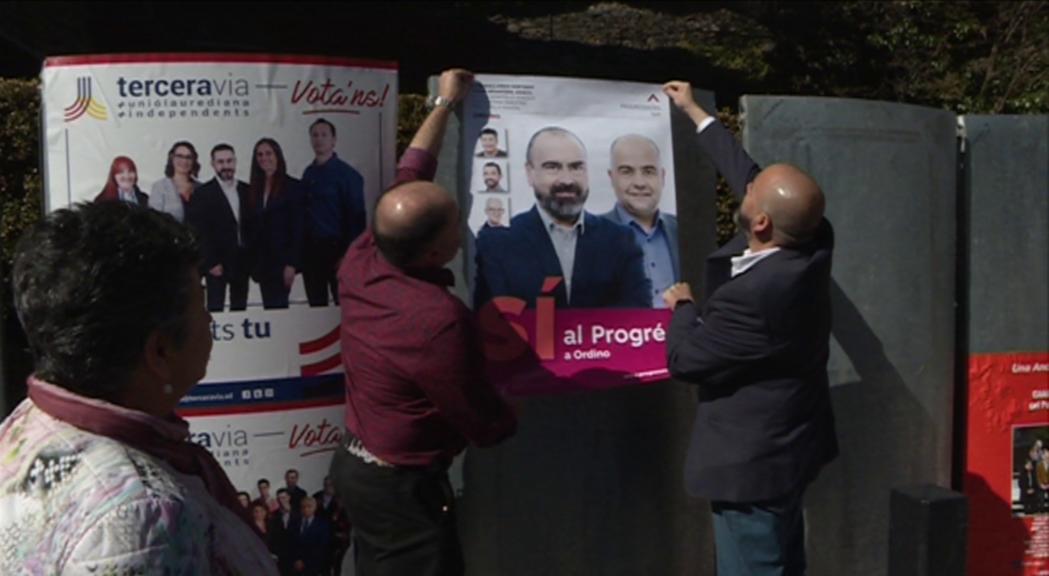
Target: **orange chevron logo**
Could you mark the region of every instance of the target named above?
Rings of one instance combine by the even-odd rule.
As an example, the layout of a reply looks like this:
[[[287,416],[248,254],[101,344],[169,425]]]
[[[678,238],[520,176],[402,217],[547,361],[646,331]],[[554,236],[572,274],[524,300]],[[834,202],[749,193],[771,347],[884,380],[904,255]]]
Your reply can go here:
[[[108,116],[107,109],[105,105],[92,97],[92,82],[90,77],[79,77],[77,80],[77,98],[72,104],[64,109],[65,122],[70,122],[74,121],[86,114],[98,120],[106,120]]]

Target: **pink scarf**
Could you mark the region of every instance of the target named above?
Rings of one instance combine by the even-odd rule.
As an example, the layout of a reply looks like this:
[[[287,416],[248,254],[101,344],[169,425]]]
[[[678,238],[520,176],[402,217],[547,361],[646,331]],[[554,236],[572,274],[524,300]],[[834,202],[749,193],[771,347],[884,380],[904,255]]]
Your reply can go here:
[[[28,396],[37,407],[52,417],[82,430],[112,439],[163,460],[181,473],[200,477],[211,496],[247,523],[251,523],[237,497],[236,491],[219,464],[206,449],[189,441],[189,424],[172,412],[164,419],[92,398],[84,397],[31,376],[28,380]]]

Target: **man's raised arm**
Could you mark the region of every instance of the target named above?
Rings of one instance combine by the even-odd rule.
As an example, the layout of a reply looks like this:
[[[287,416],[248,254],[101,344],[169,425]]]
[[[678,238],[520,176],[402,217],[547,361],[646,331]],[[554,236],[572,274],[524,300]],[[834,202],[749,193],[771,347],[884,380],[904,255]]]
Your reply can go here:
[[[437,95],[433,108],[416,133],[399,163],[395,181],[391,188],[410,181],[423,180],[432,181],[436,172],[437,162],[448,120],[455,107],[468,93],[473,80],[473,74],[463,69],[448,69],[439,76]]]
[[[752,160],[732,134],[713,117],[695,102],[690,84],[682,81],[670,81],[663,86],[663,90],[679,109],[691,118],[696,125],[699,133],[698,142],[712,160],[739,200],[746,194],[747,185],[760,171],[760,167]]]

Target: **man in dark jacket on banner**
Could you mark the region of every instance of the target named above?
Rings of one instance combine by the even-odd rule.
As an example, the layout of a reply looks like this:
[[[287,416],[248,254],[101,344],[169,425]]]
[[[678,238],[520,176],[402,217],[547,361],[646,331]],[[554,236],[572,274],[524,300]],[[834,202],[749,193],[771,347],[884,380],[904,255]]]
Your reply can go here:
[[[707,301],[699,312],[687,284],[674,284],[663,296],[674,312],[667,344],[669,370],[675,378],[698,385],[699,403],[686,464],[686,482],[689,493],[712,501],[719,576],[805,575],[803,492],[822,466],[838,455],[826,368],[829,352],[830,320],[830,283],[833,231],[824,216],[824,196],[814,180],[796,167],[778,163],[761,171],[730,133],[695,103],[689,84],[670,81],[663,90],[697,125],[699,143],[742,202],[737,217],[743,233],[707,258]]]
[[[209,311],[220,312],[224,310],[227,286],[229,287],[229,310],[234,311],[246,310],[250,267],[253,257],[251,253],[256,221],[249,197],[250,193],[248,185],[235,177],[237,159],[233,148],[227,144],[218,144],[211,150],[211,161],[216,177],[202,185],[195,194],[186,221],[200,233],[204,255],[203,265],[207,292],[207,307]]]

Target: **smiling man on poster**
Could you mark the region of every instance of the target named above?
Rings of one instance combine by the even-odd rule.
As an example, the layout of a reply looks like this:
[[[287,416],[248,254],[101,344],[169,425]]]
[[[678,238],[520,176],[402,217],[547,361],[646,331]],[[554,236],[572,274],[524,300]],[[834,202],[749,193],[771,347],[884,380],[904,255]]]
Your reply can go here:
[[[529,211],[514,217],[508,228],[486,228],[479,233],[477,240],[477,276],[475,290],[475,303],[478,307],[496,296],[510,296],[524,300],[530,308],[542,292],[547,277],[557,277],[562,279],[551,292],[560,308],[599,308],[603,307],[648,308],[652,305],[651,285],[642,268],[643,256],[629,229],[584,211],[584,205],[590,193],[586,147],[575,134],[562,127],[550,126],[538,130],[531,138],[526,149],[526,176],[535,193],[536,205]]]
[[[610,167],[608,173],[616,198],[616,206],[602,217],[630,228],[638,245],[642,250],[644,258],[644,270],[652,285],[652,308],[661,308],[665,306],[661,293],[679,279],[678,226],[676,217],[659,209],[666,178],[666,170],[662,165],[659,147],[651,138],[637,134],[628,134],[615,139],[610,148]]]
[[[208,311],[223,312],[228,285],[230,311],[242,311],[246,309],[248,293],[252,243],[255,234],[256,222],[251,204],[249,186],[235,177],[237,160],[233,147],[222,142],[211,150],[211,161],[215,174],[214,178],[201,186],[187,209],[186,221],[199,232],[203,246]]]
[[[302,181],[306,191],[306,235],[303,253],[303,280],[309,306],[327,306],[330,292],[332,302],[338,302],[336,272],[340,261],[349,246],[365,229],[364,181],[361,173],[336,155],[336,128],[331,122],[321,118],[312,123],[309,129],[310,142],[315,154],[314,160],[304,171]]]

